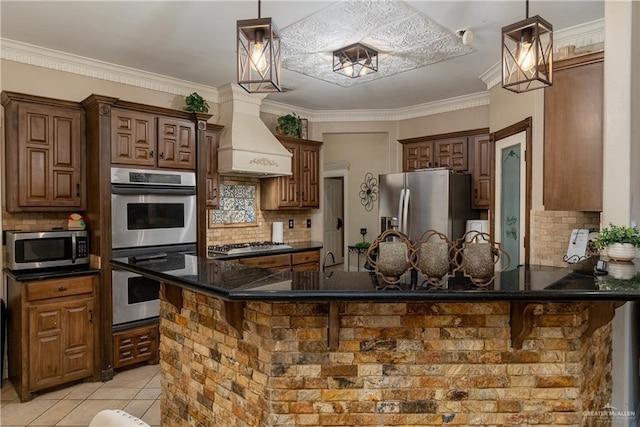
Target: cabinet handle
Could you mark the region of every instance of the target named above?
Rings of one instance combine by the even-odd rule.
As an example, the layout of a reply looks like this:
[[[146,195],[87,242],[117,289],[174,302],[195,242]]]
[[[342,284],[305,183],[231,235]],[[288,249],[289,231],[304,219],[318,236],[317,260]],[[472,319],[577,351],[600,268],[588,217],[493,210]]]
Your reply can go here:
[[[80,197],[80,183],[77,183],[77,197]]]
[[[149,158],[153,158],[154,156],[154,152],[152,149],[149,153]]]
[[[161,152],[159,157],[162,159],[164,159],[164,154],[165,153]]]
[[[93,310],[89,310],[89,323],[93,324]]]
[[[58,291],[66,291],[67,289],[66,287],[62,286],[61,285],[58,289]]]

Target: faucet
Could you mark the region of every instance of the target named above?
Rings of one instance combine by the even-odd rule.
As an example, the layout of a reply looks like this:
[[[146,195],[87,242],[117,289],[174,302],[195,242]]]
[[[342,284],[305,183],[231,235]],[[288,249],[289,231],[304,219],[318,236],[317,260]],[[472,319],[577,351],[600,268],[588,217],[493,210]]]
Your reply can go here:
[[[331,251],[327,251],[325,254],[323,261],[322,268],[323,273],[325,271],[327,256],[330,255],[331,255],[332,263],[335,263],[335,259],[334,255]]]

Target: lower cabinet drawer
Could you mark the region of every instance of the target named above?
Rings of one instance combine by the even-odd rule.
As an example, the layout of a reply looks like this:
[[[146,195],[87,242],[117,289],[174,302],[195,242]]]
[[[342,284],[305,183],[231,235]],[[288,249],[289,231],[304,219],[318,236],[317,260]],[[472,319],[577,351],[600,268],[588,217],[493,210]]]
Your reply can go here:
[[[113,334],[114,357],[114,369],[146,361],[153,363],[159,360],[159,335],[158,330],[159,324],[155,324],[147,325],[133,329],[117,332]]]
[[[255,267],[265,268],[284,269],[289,269],[291,264],[291,254],[283,254],[281,255],[275,255],[256,257],[240,259],[239,262],[244,265]]]
[[[44,299],[76,295],[93,292],[93,277],[82,276],[80,277],[68,277],[57,279],[50,279],[30,282],[26,283],[27,301],[34,301]]]
[[[298,264],[315,263],[319,263],[320,255],[318,250],[313,251],[301,252],[292,254],[292,263],[294,266]]]

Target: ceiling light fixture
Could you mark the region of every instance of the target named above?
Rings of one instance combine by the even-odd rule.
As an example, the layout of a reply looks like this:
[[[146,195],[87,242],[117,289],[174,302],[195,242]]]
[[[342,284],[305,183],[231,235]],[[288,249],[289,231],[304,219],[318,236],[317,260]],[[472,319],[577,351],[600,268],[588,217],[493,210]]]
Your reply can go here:
[[[529,19],[529,1],[526,0],[526,19],[502,28],[502,87],[518,93],[546,87],[552,85],[553,28],[551,24],[537,15]]]
[[[333,52],[333,71],[351,78],[363,77],[370,72],[378,72],[378,52],[371,48],[359,43],[342,48]]]
[[[280,37],[277,29],[271,18],[261,18],[261,1],[258,0],[258,19],[237,20],[237,83],[249,93],[272,92],[281,92],[281,82]]]

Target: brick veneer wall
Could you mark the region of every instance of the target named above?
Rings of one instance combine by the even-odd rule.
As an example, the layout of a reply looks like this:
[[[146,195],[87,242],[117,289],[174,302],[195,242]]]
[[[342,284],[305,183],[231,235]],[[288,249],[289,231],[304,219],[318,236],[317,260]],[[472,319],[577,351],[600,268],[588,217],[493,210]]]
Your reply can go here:
[[[600,226],[600,212],[561,211],[532,211],[531,237],[532,249],[531,264],[566,267],[568,264],[562,260],[566,254],[571,234],[573,229],[591,229],[598,230]]]
[[[217,299],[184,290],[184,308],[179,314],[169,302],[161,301],[161,314],[162,424],[170,426],[214,425],[225,426],[367,426],[394,425],[595,425],[596,420],[585,416],[583,411],[603,409],[611,396],[611,326],[607,325],[586,338],[587,305],[583,303],[549,303],[536,306],[533,332],[520,351],[510,348],[509,303],[342,303],[339,349],[327,351],[327,303],[247,303],[242,340],[220,317],[220,303]]]

